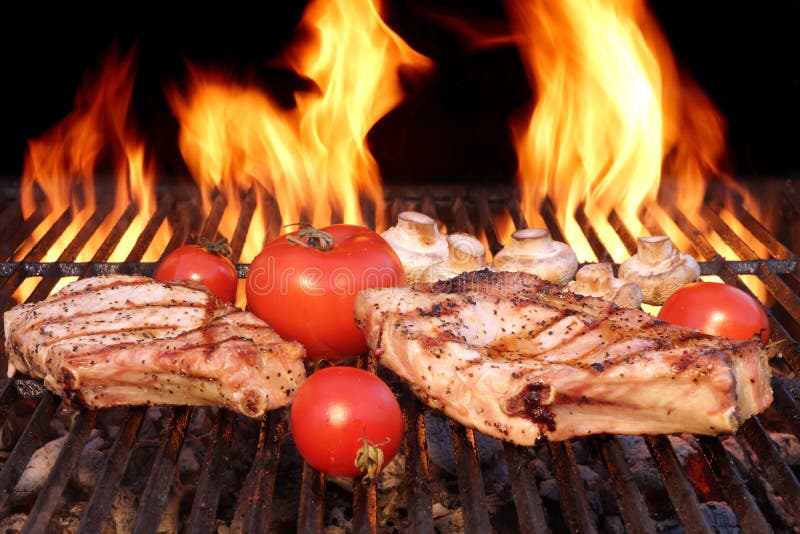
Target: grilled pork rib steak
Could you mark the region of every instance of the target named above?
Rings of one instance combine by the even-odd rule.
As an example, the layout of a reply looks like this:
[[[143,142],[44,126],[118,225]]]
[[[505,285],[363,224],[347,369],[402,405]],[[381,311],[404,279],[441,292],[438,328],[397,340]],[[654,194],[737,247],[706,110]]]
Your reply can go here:
[[[665,324],[643,311],[621,308],[601,298],[579,296],[530,274],[483,270],[463,274],[451,280],[405,288],[370,289],[361,292],[356,301],[356,318],[378,360],[406,381],[419,398],[463,424],[500,439],[530,446],[542,435],[556,441],[596,433],[638,434],[681,433],[715,434],[734,431],[743,420],[767,408],[772,400],[768,356],[759,341],[716,338],[687,328]]]
[[[5,313],[4,320],[10,376],[16,370],[42,380],[55,393],[95,408],[120,405],[165,404],[217,406],[232,409],[252,417],[259,417],[269,410],[288,404],[306,375],[303,363],[304,349],[298,342],[284,340],[267,324],[252,314],[223,303],[202,285],[190,282],[161,283],[144,276],[111,275],[88,278],[73,282],[41,302],[16,306]]]

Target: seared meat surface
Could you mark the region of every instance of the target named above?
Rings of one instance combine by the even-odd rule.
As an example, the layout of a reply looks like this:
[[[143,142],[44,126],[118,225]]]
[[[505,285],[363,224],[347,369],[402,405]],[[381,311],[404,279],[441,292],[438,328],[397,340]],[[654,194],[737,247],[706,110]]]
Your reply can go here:
[[[252,314],[223,303],[201,284],[177,282],[164,283],[142,276],[112,275],[82,279],[70,284],[41,302],[16,306],[4,314],[4,323],[10,376],[15,370],[43,380],[49,389],[65,398],[96,408],[120,405],[165,404],[220,406],[254,417],[289,403],[306,375],[303,363],[304,349],[298,342],[284,340],[267,324]]]
[[[364,290],[356,300],[356,318],[378,360],[408,382],[419,398],[467,426],[498,438],[522,445],[533,444],[541,435],[557,441],[597,433],[639,434],[680,433],[714,434],[734,431],[742,421],[768,407],[772,400],[768,357],[760,342],[712,337],[687,328],[665,324],[643,311],[621,308],[601,298],[579,296],[527,273],[476,271],[446,281],[406,288]]]

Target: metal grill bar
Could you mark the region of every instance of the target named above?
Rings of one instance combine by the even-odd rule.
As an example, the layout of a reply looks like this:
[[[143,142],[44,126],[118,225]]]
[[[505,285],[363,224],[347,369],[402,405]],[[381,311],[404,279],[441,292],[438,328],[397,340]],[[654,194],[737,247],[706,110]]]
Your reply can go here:
[[[178,458],[192,410],[187,407],[178,407],[170,410],[170,414],[165,431],[165,439],[162,440],[150,471],[150,476],[144,491],[140,497],[136,521],[133,528],[133,532],[140,534],[155,532],[159,524],[169,493],[173,481]]]
[[[73,262],[87,242],[96,231],[99,226],[110,213],[112,206],[111,200],[107,200],[99,203],[98,207],[67,246],[58,258],[58,262]],[[41,256],[31,256],[37,258]]]
[[[279,409],[269,413],[262,422],[259,434],[259,441],[255,459],[240,493],[231,527],[232,532],[264,532],[268,530],[271,517],[275,483],[280,457],[280,448],[288,425],[287,410]]]
[[[217,194],[213,200],[211,211],[205,220],[199,233],[199,237],[202,237],[210,241],[215,241],[219,233],[218,228],[221,219],[227,205],[226,198],[221,194]]]
[[[51,273],[59,277],[76,276],[86,273],[92,275],[129,272],[151,275],[157,266],[158,262],[142,262],[138,261],[110,262],[93,261],[89,262],[54,262],[22,261],[0,263],[0,277],[8,277],[19,271],[21,277],[36,276],[42,276]],[[800,260],[796,259],[758,259],[760,260],[704,261],[698,261],[701,268],[701,275],[722,275],[725,269],[729,269],[732,274],[747,274],[758,275],[765,269],[774,274],[793,274],[797,271]],[[249,264],[236,264],[237,270],[240,277],[246,277],[248,270]],[[498,240],[496,246],[501,247]]]
[[[493,255],[497,253],[502,247],[496,226],[492,217],[491,210],[488,200],[488,195],[478,193],[477,204],[478,213],[481,227],[483,228],[489,245],[490,250]]]
[[[788,391],[786,381],[782,379],[773,379],[772,384],[774,399],[773,406],[778,410],[785,420],[790,431],[799,441],[800,439],[800,406],[794,396]]]
[[[739,520],[740,525],[745,532],[772,532],[771,528],[767,522],[734,466],[718,438],[706,436],[699,436],[698,440],[704,456],[709,466],[719,482],[727,501],[731,506]]]
[[[588,533],[597,533],[596,518],[590,507],[583,480],[578,470],[571,446],[567,440],[562,442],[549,442],[549,448],[558,484],[564,522],[572,532]]]
[[[575,218],[577,222],[599,262],[606,262],[611,261],[610,255],[601,240],[585,211],[585,204],[581,203],[578,207],[575,213]]]
[[[623,513],[626,529],[632,532],[649,533],[655,533],[656,530],[641,492],[636,485],[627,463],[623,450],[616,436],[595,437],[595,442],[601,450],[609,470],[612,475],[615,489],[618,499],[618,503]]]
[[[2,227],[6,230],[2,236],[2,243],[8,244],[8,249],[13,252],[25,240],[27,236],[30,236],[33,232],[45,218],[47,209],[44,205],[39,205],[31,216],[22,221],[20,216],[20,222],[17,224],[12,224]],[[15,211],[15,215],[19,213]]]
[[[34,411],[32,416],[14,448],[4,464],[0,474],[0,516],[6,516],[9,510],[9,501],[12,490],[26,466],[31,456],[44,442],[47,431],[54,412],[59,405],[61,400],[48,393],[41,400]]]
[[[0,428],[5,424],[8,414],[11,409],[11,405],[16,399],[16,393],[12,379],[4,378],[0,380]]]
[[[354,493],[353,497],[354,505],[352,524],[354,533],[373,533],[377,532],[377,513],[376,515],[377,501],[376,486],[374,480],[362,480],[354,482],[353,489]]]
[[[158,208],[155,213],[151,216],[146,225],[140,234],[134,246],[129,253],[125,262],[132,262],[140,260],[144,255],[147,249],[163,221],[167,217],[169,208],[172,204],[172,194],[166,194],[163,203],[159,204]]]
[[[79,534],[100,533],[106,523],[114,498],[130,459],[131,449],[147,409],[143,407],[127,409],[124,424],[116,438],[107,458],[103,472],[90,498],[79,527]]]
[[[325,476],[321,473],[307,464],[304,464],[302,476],[302,480],[300,500],[298,514],[298,532],[318,532],[322,530],[324,523],[324,498],[326,482]]]
[[[369,480],[363,479],[354,481],[353,488],[354,492],[353,497],[353,516],[352,523],[354,532],[365,533],[373,533],[377,532],[377,515],[376,510],[377,496],[376,492],[377,488],[374,480]],[[360,356],[357,361],[357,366],[362,369],[377,375],[377,362],[375,356],[369,353]]]
[[[213,531],[220,494],[223,486],[222,475],[226,467],[229,458],[228,453],[230,447],[233,430],[233,413],[225,410],[219,412],[213,429],[201,474],[197,486],[189,518],[188,532],[201,533]]]
[[[545,534],[550,532],[540,496],[538,492],[535,476],[530,466],[527,452],[521,447],[505,443],[505,451],[509,467],[509,472],[511,480],[512,493],[516,508],[520,531],[533,534]]]
[[[15,246],[12,247],[11,236],[15,235],[17,239],[22,236],[29,234],[22,234],[16,223],[22,219],[21,208],[19,202],[13,202],[9,207],[4,201],[4,205],[0,215],[0,257],[4,262],[12,258]]]
[[[137,214],[137,205],[131,204],[119,218],[112,228],[111,231],[97,250],[92,258],[92,262],[101,262],[106,261],[123,237],[125,233]]]
[[[630,232],[622,219],[619,215],[616,210],[612,210],[609,215],[608,220],[612,227],[620,238],[626,249],[629,255],[636,254],[638,247],[636,238]]]
[[[744,422],[740,430],[751,446],[760,460],[761,468],[770,482],[778,491],[789,510],[800,510],[800,485],[796,477],[779,452],[775,444],[769,436],[758,418],[754,417]]]
[[[492,531],[487,508],[481,471],[473,431],[451,420],[451,427],[456,463],[462,516],[464,521],[465,532],[473,533],[483,533]]]
[[[27,518],[22,530],[23,534],[45,532],[54,512],[59,505],[62,494],[73,469],[77,464],[79,457],[95,423],[97,416],[97,412],[93,410],[86,410],[79,413],[60,454],[49,475],[47,480]]]
[[[409,519],[409,533],[425,533],[433,531],[432,502],[430,472],[428,463],[424,413],[421,406],[407,386],[402,389],[401,405],[404,413],[405,445],[407,467],[406,471],[407,495],[407,504]]]
[[[672,503],[678,515],[684,524],[690,525],[694,531],[709,534],[713,532],[707,520],[700,507],[697,496],[680,463],[667,437],[663,436],[646,436],[645,441],[651,454],[657,463]]]
[[[232,238],[230,242],[232,253],[231,257],[235,259],[240,257],[246,238],[249,227],[256,208],[256,193],[254,187],[242,200],[240,215]]]
[[[46,253],[71,222],[72,216],[69,210],[65,210],[62,214],[50,228],[40,241],[34,246],[28,254],[27,257],[34,258],[40,258],[46,254]]]
[[[177,202],[170,214],[169,219],[172,224],[173,232],[169,242],[165,249],[162,257],[184,244],[188,240],[190,230],[188,229],[197,227],[197,220],[199,213],[195,204],[190,200],[182,200]]]

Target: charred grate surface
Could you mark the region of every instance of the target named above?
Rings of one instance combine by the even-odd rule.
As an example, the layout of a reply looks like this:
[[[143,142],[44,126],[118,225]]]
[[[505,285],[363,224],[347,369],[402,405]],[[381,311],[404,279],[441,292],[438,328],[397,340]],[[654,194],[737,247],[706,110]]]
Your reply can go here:
[[[775,361],[774,404],[767,412],[746,422],[735,436],[597,436],[522,448],[497,442],[445,419],[420,403],[403,383],[365,355],[356,364],[383,376],[399,396],[407,427],[396,473],[373,485],[330,479],[301,462],[293,446],[286,408],[267,414],[262,421],[252,421],[226,411],[201,408],[124,408],[98,411],[67,409],[37,381],[22,377],[0,380],[0,518],[18,518],[17,528],[30,533],[52,528],[96,533],[114,527],[143,533],[172,528],[193,532],[209,532],[223,526],[234,532],[319,531],[332,524],[355,532],[506,531],[532,532],[605,531],[653,532],[681,526],[695,533],[735,528],[756,532],[799,530],[800,385],[795,377],[800,370],[800,278],[798,274],[800,235],[786,223],[770,230],[739,202],[723,205],[714,192],[696,217],[667,204],[649,206],[637,215],[644,228],[654,234],[680,232],[706,275],[713,275],[750,293],[746,280],[757,280],[764,291],[771,327],[783,358]],[[111,211],[112,197],[106,196],[54,261],[42,260],[71,223],[69,212],[59,217],[21,259],[13,260],[14,252],[48,215],[44,205],[23,221],[16,188],[0,188],[0,305],[3,311],[15,304],[19,288],[37,278],[26,298],[31,301],[45,298],[62,278],[111,273],[153,273],[157,262],[141,261],[164,219],[170,222],[169,252],[196,235],[214,240],[227,203],[217,195],[207,216],[196,213],[197,198],[190,192],[166,189],[159,197],[159,205],[124,261],[107,261],[136,214],[127,209],[88,261],[77,261],[78,254]],[[414,190],[398,187],[386,190],[387,221],[403,210],[419,210],[441,221],[449,230],[477,234],[495,254],[512,228],[529,227],[513,188],[424,187]],[[759,185],[769,191],[782,220],[797,221],[800,217],[797,182],[772,181]],[[20,494],[26,466],[40,460],[39,450],[60,439],[60,447],[33,495]],[[580,205],[574,216],[586,242],[600,261],[611,261],[600,230]],[[241,251],[256,210],[251,197],[245,197],[231,241],[235,255]],[[636,251],[636,237],[614,211],[606,221],[630,255]],[[547,200],[538,215],[555,239],[566,240],[552,203]],[[267,238],[279,235],[279,221],[268,220]],[[246,277],[248,264],[238,264],[239,277]]]

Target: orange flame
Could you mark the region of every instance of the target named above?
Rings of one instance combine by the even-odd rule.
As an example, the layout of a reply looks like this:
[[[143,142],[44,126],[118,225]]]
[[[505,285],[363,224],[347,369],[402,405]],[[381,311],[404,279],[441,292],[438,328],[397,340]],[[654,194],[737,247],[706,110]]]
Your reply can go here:
[[[675,201],[684,209],[699,206],[706,187],[705,178],[718,171],[717,165],[724,152],[723,121],[707,97],[693,87],[690,93],[680,92],[689,82],[680,77],[664,37],[642,0],[561,0],[557,2],[507,0],[513,31],[538,99],[532,114],[525,115],[515,126],[523,209],[527,219],[534,219],[546,197],[551,200],[564,233],[582,262],[597,259],[573,215],[581,206],[614,260],[620,261],[629,255],[607,219],[614,209],[634,236],[645,232],[636,214],[642,205],[656,200],[662,176],[677,177]]]
[[[123,260],[134,245],[146,221],[155,211],[155,204],[152,166],[146,166],[144,146],[127,130],[127,117],[134,81],[133,52],[121,58],[113,51],[108,57],[98,79],[87,77],[76,99],[74,110],[40,138],[30,141],[21,183],[21,203],[23,216],[27,219],[37,208],[37,184],[46,200],[46,217],[33,233],[15,252],[16,259],[22,259],[67,208],[72,209],[73,218],[69,226],[41,259],[45,261],[52,261],[58,258],[80,229],[97,208],[96,169],[105,157],[118,167],[114,206],[75,259],[80,262],[89,260],[109,233],[120,216],[132,202],[141,209],[134,221],[133,230],[118,244],[109,261]],[[170,237],[163,231],[157,235],[164,246]]]
[[[366,136],[373,125],[401,101],[403,94],[397,70],[402,64],[421,69],[430,66],[429,60],[413,50],[382,21],[379,6],[369,0],[318,0],[309,4],[299,29],[314,38],[296,43],[287,55],[288,64],[299,74],[313,81],[319,91],[296,92],[294,109],[284,109],[255,86],[227,82],[221,77],[192,71],[192,83],[185,95],[176,90],[170,91],[170,103],[181,125],[180,149],[191,172],[200,185],[206,212],[216,191],[226,196],[227,208],[220,225],[220,232],[230,238],[236,225],[242,195],[256,195],[258,203],[240,261],[249,261],[262,248],[265,236],[262,207],[267,193],[276,199],[283,225],[309,219],[315,225],[329,224],[335,215],[349,223],[364,223],[359,200],[363,195],[375,205],[376,225],[383,226],[384,209],[379,169],[366,144]]]

